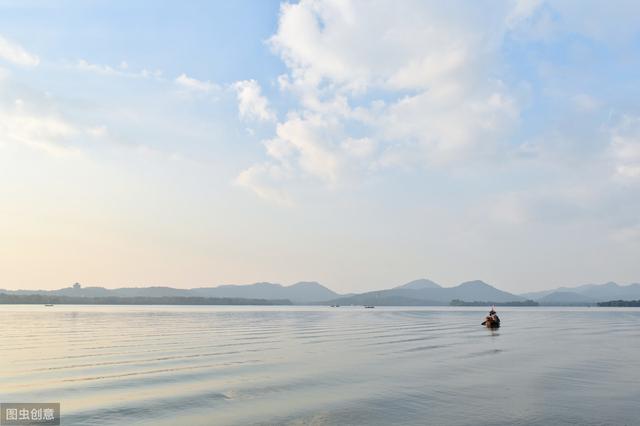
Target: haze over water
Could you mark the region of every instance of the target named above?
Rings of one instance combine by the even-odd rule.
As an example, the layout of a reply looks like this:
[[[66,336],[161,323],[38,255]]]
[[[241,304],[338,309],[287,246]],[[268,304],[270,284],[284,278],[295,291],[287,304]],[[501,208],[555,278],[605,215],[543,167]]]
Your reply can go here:
[[[639,309],[499,308],[504,326],[496,332],[480,327],[485,309],[473,308],[252,307],[64,306],[0,306],[0,321],[4,328],[0,338],[1,402],[61,402],[62,425],[280,424],[375,425],[402,424],[504,425],[523,424],[539,425],[560,424],[583,425],[636,424],[640,414],[640,365],[636,359],[640,352]]]

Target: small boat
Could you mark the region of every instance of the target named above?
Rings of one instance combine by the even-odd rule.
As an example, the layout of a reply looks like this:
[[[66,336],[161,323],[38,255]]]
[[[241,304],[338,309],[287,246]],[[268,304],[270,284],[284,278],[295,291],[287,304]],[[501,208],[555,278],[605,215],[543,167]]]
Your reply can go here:
[[[500,321],[499,319],[495,320],[494,319],[489,317],[484,321],[480,324],[488,328],[499,328],[500,326]]]
[[[46,304],[43,306],[47,307],[51,307],[55,305],[51,304]]]
[[[481,324],[482,325],[488,328],[499,328],[500,326],[500,319],[497,315],[496,311],[495,310],[495,306],[492,306],[491,310],[490,310],[489,314]]]
[[[341,306],[339,305],[332,305],[329,307],[333,307],[336,308]]]
[[[364,308],[368,309],[372,309],[376,307],[374,306],[364,306]]]

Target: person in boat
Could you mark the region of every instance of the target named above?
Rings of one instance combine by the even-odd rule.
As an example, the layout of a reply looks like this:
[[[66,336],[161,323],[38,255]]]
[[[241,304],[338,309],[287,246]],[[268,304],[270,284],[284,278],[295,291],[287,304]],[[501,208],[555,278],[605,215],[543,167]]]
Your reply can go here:
[[[488,327],[499,327],[500,325],[500,321],[499,317],[498,317],[494,307],[492,307],[489,313],[482,325],[486,325]]]

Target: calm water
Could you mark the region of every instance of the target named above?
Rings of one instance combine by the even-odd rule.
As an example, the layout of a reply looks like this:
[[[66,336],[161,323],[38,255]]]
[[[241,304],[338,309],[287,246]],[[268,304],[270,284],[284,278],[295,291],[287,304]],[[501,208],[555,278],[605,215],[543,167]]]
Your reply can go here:
[[[611,425],[640,425],[640,309],[560,309],[524,308],[498,309],[504,326],[496,333],[479,326],[485,310],[462,308],[360,308],[252,307],[0,306],[0,402],[61,402],[63,425],[157,425],[240,424],[387,425],[391,424],[476,425]]]

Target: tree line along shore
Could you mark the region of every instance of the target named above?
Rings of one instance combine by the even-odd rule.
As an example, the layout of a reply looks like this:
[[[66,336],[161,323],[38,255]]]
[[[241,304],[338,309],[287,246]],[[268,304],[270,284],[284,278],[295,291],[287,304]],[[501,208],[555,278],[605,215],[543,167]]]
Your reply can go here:
[[[283,299],[269,300],[265,299],[227,298],[189,297],[163,296],[157,297],[138,296],[134,297],[81,297],[63,296],[41,295],[37,294],[29,295],[13,295],[0,293],[0,304],[66,304],[99,305],[292,305],[291,300]]]
[[[602,302],[598,303],[599,308],[600,307],[640,307],[640,300],[613,300],[615,301]]]
[[[50,295],[34,294],[20,295],[0,293],[0,304],[42,304],[46,305],[61,304],[94,305],[292,305],[297,304],[288,299],[266,299],[231,297],[166,296],[133,296],[129,297],[115,296],[99,297]],[[538,302],[531,300],[507,302],[477,301],[465,301],[458,299],[452,299],[449,306],[491,306],[530,307],[541,306]],[[613,300],[595,304],[563,305],[564,306],[588,306],[611,307],[640,307],[640,300]],[[312,305],[325,305],[317,302]],[[429,306],[427,303],[420,306]],[[385,302],[379,305],[387,305]]]

